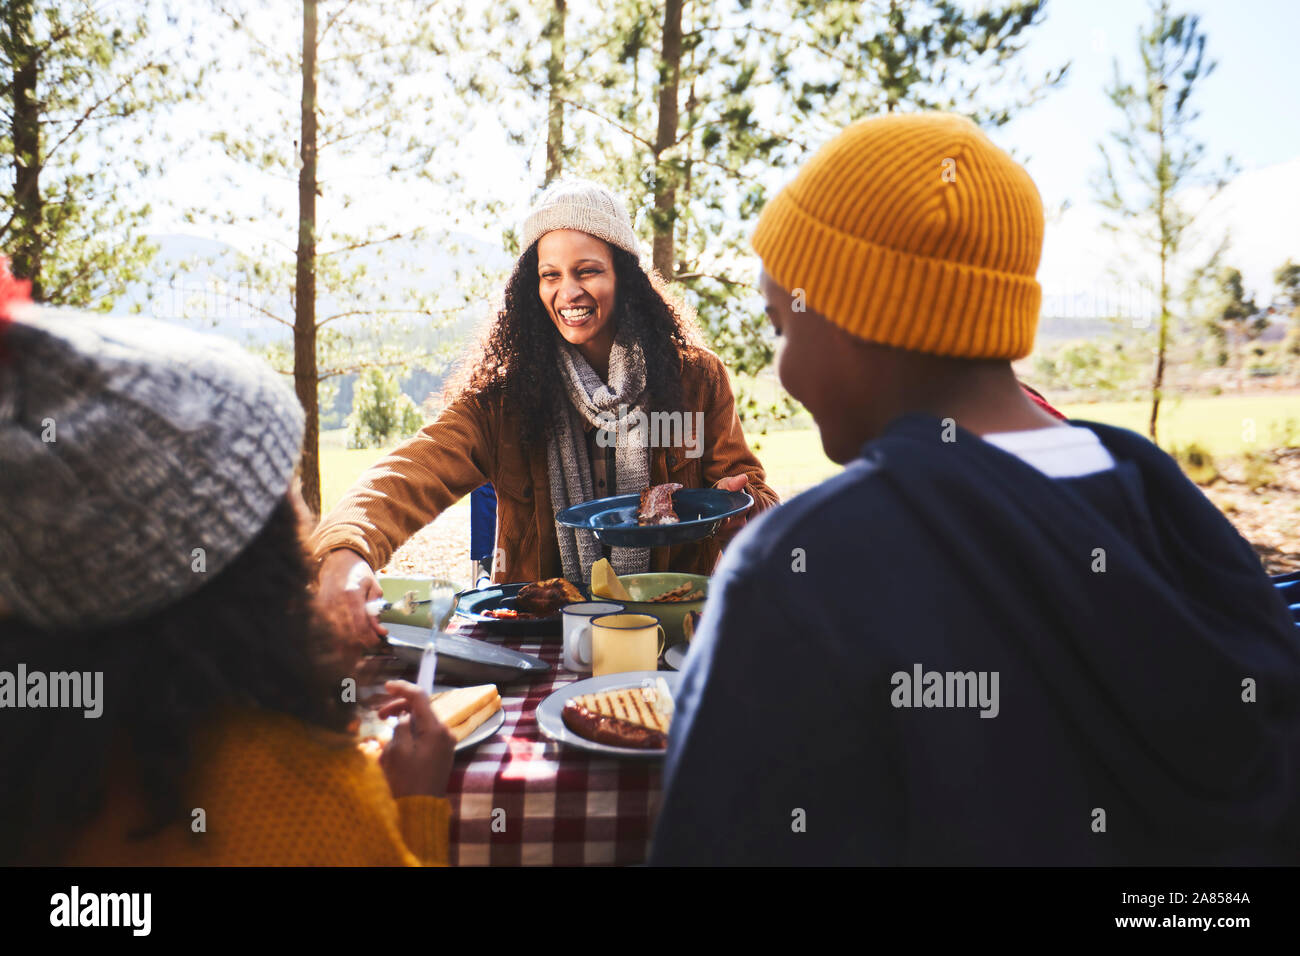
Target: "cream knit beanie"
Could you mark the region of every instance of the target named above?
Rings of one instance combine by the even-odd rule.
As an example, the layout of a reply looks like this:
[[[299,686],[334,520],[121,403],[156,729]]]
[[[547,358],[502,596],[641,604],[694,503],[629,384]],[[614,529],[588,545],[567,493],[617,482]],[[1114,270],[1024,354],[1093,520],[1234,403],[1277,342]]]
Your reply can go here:
[[[577,179],[555,182],[545,191],[524,221],[521,230],[521,249],[528,249],[545,233],[559,229],[573,229],[587,233],[625,250],[640,258],[640,253],[626,206],[608,190],[593,182]]]

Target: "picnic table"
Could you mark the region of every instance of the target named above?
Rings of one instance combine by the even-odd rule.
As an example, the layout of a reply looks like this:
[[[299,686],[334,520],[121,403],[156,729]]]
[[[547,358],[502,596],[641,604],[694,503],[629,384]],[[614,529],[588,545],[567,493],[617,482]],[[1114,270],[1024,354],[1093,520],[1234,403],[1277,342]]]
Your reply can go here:
[[[540,680],[500,686],[505,722],[496,735],[456,757],[447,789],[452,806],[450,861],[452,865],[631,865],[645,862],[661,795],[662,760],[612,758],[555,743],[540,732],[535,717],[536,707],[555,690],[584,678],[561,668],[562,642],[557,638],[504,637],[490,638],[470,627],[452,625],[448,631],[486,640],[541,658],[554,668]]]

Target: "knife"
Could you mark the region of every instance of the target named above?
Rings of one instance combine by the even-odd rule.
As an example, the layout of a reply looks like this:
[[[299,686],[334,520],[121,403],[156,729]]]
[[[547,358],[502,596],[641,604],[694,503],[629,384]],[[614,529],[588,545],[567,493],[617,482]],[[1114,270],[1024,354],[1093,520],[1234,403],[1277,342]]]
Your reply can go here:
[[[509,682],[537,677],[551,670],[551,665],[534,656],[476,639],[438,631],[431,633],[429,629],[399,624],[389,624],[389,641],[395,655],[411,663],[423,663],[426,647],[436,639],[444,683],[481,682]]]
[[[426,696],[431,695],[432,693],[437,665],[437,634],[431,634],[425,646],[422,654],[418,672],[417,683]]]

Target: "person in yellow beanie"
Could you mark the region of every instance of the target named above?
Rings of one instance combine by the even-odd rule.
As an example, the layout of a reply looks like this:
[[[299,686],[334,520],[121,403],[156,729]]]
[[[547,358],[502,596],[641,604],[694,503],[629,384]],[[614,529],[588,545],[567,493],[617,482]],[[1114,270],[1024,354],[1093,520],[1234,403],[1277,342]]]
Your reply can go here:
[[[1250,547],[1165,454],[1135,433],[1091,423],[1064,423],[1043,410],[1016,382],[1010,362],[1031,352],[1040,300],[1036,273],[1045,223],[1038,193],[1027,172],[963,117],[930,113],[874,118],[849,127],[817,153],[763,212],[753,238],[769,315],[782,343],[778,367],[783,385],[809,409],[841,473],[750,524],[720,565],[682,677],[665,768],[665,791],[651,856],[654,864],[1295,864],[1300,856],[1300,644],[1285,607]]]

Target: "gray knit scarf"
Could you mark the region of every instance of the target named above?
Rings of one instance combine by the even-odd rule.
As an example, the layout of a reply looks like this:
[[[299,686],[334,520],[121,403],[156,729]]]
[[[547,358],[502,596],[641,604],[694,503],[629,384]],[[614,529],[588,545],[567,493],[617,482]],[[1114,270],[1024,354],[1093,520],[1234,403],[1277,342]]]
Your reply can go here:
[[[614,445],[617,494],[639,493],[650,484],[650,456],[645,415],[628,418],[638,409],[645,413],[646,374],[644,357],[639,343],[617,335],[609,358],[609,385],[604,383],[577,349],[565,342],[560,342],[559,371],[570,401],[564,404],[548,439],[548,465],[551,503],[555,514],[570,506],[594,499],[591,464],[587,449],[584,422],[609,430]],[[592,565],[602,557],[601,546],[592,533],[556,525],[564,578],[576,583],[589,582]],[[610,561],[617,574],[643,573],[649,569],[649,548],[612,548]]]

